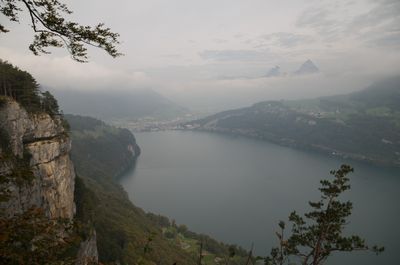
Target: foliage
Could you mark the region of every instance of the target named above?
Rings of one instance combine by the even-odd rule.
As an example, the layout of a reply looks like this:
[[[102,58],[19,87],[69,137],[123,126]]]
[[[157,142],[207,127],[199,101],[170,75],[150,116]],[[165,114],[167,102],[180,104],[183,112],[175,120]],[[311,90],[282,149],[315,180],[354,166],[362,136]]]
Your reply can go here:
[[[98,203],[98,199],[95,193],[88,188],[86,186],[84,182],[81,177],[77,176],[75,178],[74,200],[76,207],[76,213],[75,215],[76,219],[83,223],[91,223],[93,220],[94,209]]]
[[[42,209],[33,208],[26,212],[8,219],[0,218],[0,264],[30,264],[34,265],[49,264],[55,265],[56,264],[75,264],[75,259],[70,257],[75,255],[70,255],[71,250],[75,254],[79,245],[80,239],[77,235],[73,233],[74,227],[73,223],[67,220],[57,219],[49,219],[44,213]]]
[[[4,128],[0,127],[0,147],[1,151],[0,154],[0,158],[4,158],[5,155],[11,152],[10,141],[10,137],[8,133]]]
[[[42,105],[42,109],[47,113],[51,115],[55,115],[60,113],[60,112],[57,100],[55,98],[49,91],[46,91],[42,93],[41,103]]]
[[[175,240],[183,237],[187,239],[194,240],[197,242],[203,242],[203,246],[204,250],[210,253],[221,256],[225,255],[230,256],[233,252],[239,257],[244,257],[248,254],[246,250],[236,245],[228,245],[218,241],[205,234],[199,234],[189,230],[187,226],[183,224],[177,225],[174,220],[170,221],[167,217],[160,215],[156,215],[152,213],[146,213],[147,217],[154,223],[162,227],[164,232],[164,236],[169,239],[173,239]]]
[[[41,99],[39,90],[39,86],[34,78],[28,72],[20,70],[20,69],[5,61],[0,60],[0,94],[6,97],[10,97],[14,99],[19,103],[29,112],[37,112],[41,110]]]
[[[110,126],[96,119],[74,115],[64,115],[71,127],[71,133],[73,142],[72,149],[72,157],[75,166],[79,171],[81,176],[101,179],[105,176],[112,177],[116,177],[128,169],[134,162],[139,152],[139,148],[136,144],[136,140],[130,131],[126,129],[121,129]],[[81,157],[85,154],[84,158]]]
[[[31,24],[32,28],[35,33],[34,39],[28,48],[36,55],[42,53],[49,54],[48,47],[65,47],[69,52],[74,60],[81,62],[86,62],[88,58],[87,53],[87,45],[97,47],[103,49],[112,57],[116,57],[121,55],[114,46],[120,42],[118,40],[119,34],[113,32],[102,23],[93,27],[80,25],[80,24],[66,20],[65,16],[72,14],[72,12],[67,6],[60,1],[56,0],[37,0],[33,1],[27,0],[2,0],[0,3],[0,12],[11,21],[15,22],[19,22],[19,14],[24,11],[27,12],[31,20]],[[4,26],[0,24],[0,33],[5,33],[9,31]]]
[[[22,158],[16,157],[10,154],[12,152],[8,149],[4,149],[6,150],[0,155],[0,161],[9,165],[11,170],[9,174],[0,174],[0,202],[9,200],[9,191],[7,187],[9,183],[15,183],[18,187],[22,187],[24,185],[30,185],[34,179],[34,175],[30,163],[31,156],[29,152],[24,151]]]
[[[30,113],[36,113],[45,112],[52,116],[56,115],[60,113],[58,102],[51,93],[47,91],[43,92],[40,91],[39,86],[35,79],[27,72],[20,69],[5,61],[0,60],[0,91],[2,106],[7,101],[7,97],[13,99],[19,103],[24,109]]]
[[[149,212],[149,213],[146,214],[147,218],[159,226],[165,228],[165,227],[169,227],[171,226],[171,222],[170,222],[169,218],[161,215],[157,215]]]
[[[2,95],[0,95],[0,110],[4,105],[5,107],[6,101],[7,103],[7,98]]]
[[[280,231],[276,233],[279,241],[279,247],[271,249],[271,256],[265,259],[265,264],[270,265],[292,264],[293,261],[297,261],[304,265],[318,265],[322,264],[335,252],[347,252],[363,250],[372,250],[377,253],[382,252],[385,248],[379,248],[375,246],[371,249],[358,235],[346,236],[343,235],[343,230],[348,223],[347,218],[351,215],[352,205],[351,201],[341,202],[338,197],[345,191],[350,189],[348,174],[354,171],[349,165],[342,165],[339,170],[335,170],[330,172],[334,177],[333,181],[325,180],[321,180],[321,199],[316,202],[308,202],[313,211],[304,214],[304,218],[294,211],[289,215],[289,220],[292,224],[291,235],[287,238],[284,237],[285,224],[282,220],[279,223]]]

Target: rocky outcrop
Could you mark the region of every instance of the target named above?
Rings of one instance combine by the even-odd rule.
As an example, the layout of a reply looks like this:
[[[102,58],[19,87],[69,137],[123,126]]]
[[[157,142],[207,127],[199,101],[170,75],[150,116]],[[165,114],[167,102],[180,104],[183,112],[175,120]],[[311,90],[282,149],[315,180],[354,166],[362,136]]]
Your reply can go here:
[[[0,207],[6,216],[12,216],[25,211],[32,207],[36,207],[44,209],[47,216],[51,218],[65,218],[72,219],[75,213],[74,194],[74,187],[75,175],[73,165],[70,159],[69,154],[71,147],[71,141],[64,130],[62,120],[59,116],[52,117],[46,113],[34,114],[28,114],[16,101],[8,100],[0,110],[0,129],[8,138],[10,153],[7,159],[1,159],[0,168],[0,174],[7,175],[17,166],[15,161],[22,160],[28,160],[30,170],[33,174],[33,179],[20,184],[13,181],[1,184],[8,192],[9,197],[8,201],[0,203]],[[5,154],[5,149],[1,151]]]
[[[63,218],[72,220],[75,214],[74,192],[75,182],[75,172],[73,164],[70,158],[71,141],[63,126],[63,119],[59,116],[51,116],[45,113],[35,114],[29,114],[15,101],[8,99],[0,108],[0,174],[2,181],[0,185],[0,195],[7,194],[7,199],[0,202],[0,216],[8,218],[25,212],[33,207],[43,209],[47,217],[52,219]],[[98,256],[96,238],[96,233],[93,229],[88,238],[80,244],[76,264],[82,265],[98,263]],[[27,174],[30,178],[23,178]],[[13,172],[21,172],[16,174]]]
[[[98,262],[97,238],[95,230],[93,230],[89,238],[81,243],[79,248],[78,257],[76,265],[98,264]]]

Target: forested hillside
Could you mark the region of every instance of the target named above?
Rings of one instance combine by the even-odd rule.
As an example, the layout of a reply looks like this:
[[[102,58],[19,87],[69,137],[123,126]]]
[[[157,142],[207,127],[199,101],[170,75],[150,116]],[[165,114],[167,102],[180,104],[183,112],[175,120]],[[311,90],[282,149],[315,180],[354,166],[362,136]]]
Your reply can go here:
[[[200,242],[203,242],[204,264],[219,264],[230,255],[228,251],[235,252],[235,256],[231,258],[231,264],[242,264],[247,252],[240,248],[223,244],[205,235],[201,235],[191,232],[185,225],[179,225],[165,217],[145,212],[131,203],[126,193],[115,180],[120,174],[134,166],[135,160],[139,154],[139,148],[133,135],[127,130],[113,127],[93,118],[69,115],[65,115],[70,125],[73,144],[72,151],[72,158],[78,176],[76,190],[77,216],[83,220],[92,222],[97,232],[99,255],[100,262],[111,264],[118,261],[122,264],[137,264],[140,260],[139,264],[186,264],[195,264],[199,254]]]
[[[315,150],[334,155],[383,165],[400,166],[400,77],[393,77],[376,83],[362,91],[344,95],[305,100],[289,101],[273,101],[261,102],[247,108],[227,111],[196,121],[186,124],[187,128],[237,134],[263,139],[285,145]]]

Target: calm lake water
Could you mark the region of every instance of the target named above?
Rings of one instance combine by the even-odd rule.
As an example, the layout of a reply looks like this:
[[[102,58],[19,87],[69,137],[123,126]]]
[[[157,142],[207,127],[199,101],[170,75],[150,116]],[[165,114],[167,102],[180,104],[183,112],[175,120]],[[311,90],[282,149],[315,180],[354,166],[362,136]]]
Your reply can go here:
[[[334,157],[324,156],[316,153],[300,151],[253,139],[201,132],[167,131],[163,132],[135,133],[137,140],[142,149],[136,168],[121,179],[121,183],[135,204],[147,211],[168,216],[179,224],[186,224],[192,231],[205,233],[225,242],[235,243],[248,249],[254,241],[256,255],[266,255],[277,242],[275,234],[279,220],[286,220],[292,210],[303,212],[308,209],[306,202],[319,199],[319,179],[329,178],[329,170],[338,168],[344,161]],[[352,189],[343,197],[355,203],[348,231],[356,233],[366,238],[368,243],[386,246],[386,251],[378,257],[371,253],[335,255],[327,264],[400,265],[400,171],[379,168],[348,161],[355,169],[355,173],[350,175]]]

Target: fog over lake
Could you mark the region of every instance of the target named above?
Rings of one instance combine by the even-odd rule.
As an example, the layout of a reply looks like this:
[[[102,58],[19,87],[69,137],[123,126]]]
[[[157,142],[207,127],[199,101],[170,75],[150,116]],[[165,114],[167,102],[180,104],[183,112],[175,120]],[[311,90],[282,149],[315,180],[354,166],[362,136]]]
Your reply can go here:
[[[294,210],[301,212],[308,209],[307,202],[319,200],[319,180],[329,178],[329,170],[338,168],[343,163],[350,163],[355,169],[355,173],[350,175],[352,189],[342,198],[351,200],[354,204],[348,232],[353,232],[367,239],[367,243],[386,246],[386,251],[378,257],[371,253],[360,253],[333,257],[328,264],[377,264],[396,265],[398,261],[400,230],[400,202],[400,170],[384,169],[350,161],[343,161],[337,158],[293,149],[257,140],[233,136],[200,132],[167,131],[160,132],[136,133],[137,142],[143,150],[135,169],[128,173],[121,179],[121,183],[134,203],[146,211],[164,215],[176,220],[177,224],[185,224],[193,231],[207,234],[227,243],[235,243],[248,249],[254,241],[256,255],[268,255],[271,248],[277,244],[275,233],[279,219],[287,221],[288,214]]]

